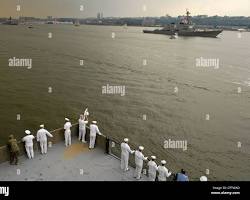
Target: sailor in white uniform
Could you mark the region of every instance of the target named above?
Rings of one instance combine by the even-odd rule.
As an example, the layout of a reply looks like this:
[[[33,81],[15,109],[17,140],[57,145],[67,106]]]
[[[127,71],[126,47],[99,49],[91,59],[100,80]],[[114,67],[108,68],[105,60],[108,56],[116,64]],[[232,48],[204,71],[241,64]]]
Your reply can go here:
[[[31,136],[31,132],[29,130],[25,130],[25,133],[28,135],[24,137],[23,136],[22,141],[25,142],[25,148],[29,159],[34,158],[33,142],[34,141],[32,140],[36,138],[32,135]]]
[[[85,118],[88,122],[88,118],[89,114],[88,108],[86,108],[83,115],[84,115],[84,120]]]
[[[82,140],[83,143],[86,143],[85,137],[86,133],[86,125],[88,122],[87,120],[86,122],[84,115],[80,115],[80,117],[78,121],[79,121],[79,140]]]
[[[52,137],[53,137],[53,135],[49,133],[45,128],[44,130],[44,125],[42,125],[44,124],[40,125],[41,130],[40,128],[37,132],[37,141],[40,142],[41,152],[42,154],[46,154],[47,152],[47,136]]]
[[[136,150],[135,153],[135,161],[136,167],[134,177],[135,178],[138,180],[141,178],[141,174],[143,166],[143,161],[148,159],[146,158],[148,157],[144,157],[144,154],[143,156],[142,152],[144,149],[144,147],[143,146],[139,146],[139,150]]]
[[[65,134],[64,132],[65,138],[65,145],[66,147],[71,145],[71,132],[70,127],[71,129],[72,125],[69,119],[67,118],[65,118],[66,123],[64,124]]]
[[[148,163],[148,172],[149,180],[151,181],[155,181],[156,177],[156,175],[158,168],[157,164],[155,163],[156,157],[157,156],[151,156],[151,159]]]
[[[166,162],[167,161],[163,160],[161,162],[161,166],[158,166],[158,174],[159,172],[158,177],[158,181],[166,181],[167,179],[171,174],[165,166]]]
[[[128,165],[129,158],[129,154],[132,154],[136,151],[131,150],[129,145],[128,144],[129,140],[130,139],[126,138],[125,137],[124,142],[121,143],[121,169],[125,171],[128,171],[129,170]]]
[[[96,125],[97,123],[97,121],[92,121],[92,124],[90,126],[90,136],[89,149],[93,149],[95,145],[96,136],[97,134],[102,135],[100,131],[99,130],[98,126]]]

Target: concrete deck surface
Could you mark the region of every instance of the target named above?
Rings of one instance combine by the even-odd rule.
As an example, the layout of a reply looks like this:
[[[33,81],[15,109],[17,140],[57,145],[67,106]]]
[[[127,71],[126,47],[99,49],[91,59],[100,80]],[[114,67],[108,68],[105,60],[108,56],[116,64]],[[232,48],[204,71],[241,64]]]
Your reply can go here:
[[[87,144],[83,144],[75,139],[72,142],[72,146],[66,148],[63,142],[53,145],[50,149],[49,147],[47,155],[43,155],[36,150],[34,159],[29,160],[26,156],[19,157],[19,165],[10,165],[8,161],[0,165],[0,181],[138,181],[133,177],[134,169],[132,168],[127,172],[123,172],[120,168],[120,161],[112,156],[104,153],[104,150],[97,147],[93,150],[89,150]],[[142,175],[141,181],[146,181],[147,177]]]

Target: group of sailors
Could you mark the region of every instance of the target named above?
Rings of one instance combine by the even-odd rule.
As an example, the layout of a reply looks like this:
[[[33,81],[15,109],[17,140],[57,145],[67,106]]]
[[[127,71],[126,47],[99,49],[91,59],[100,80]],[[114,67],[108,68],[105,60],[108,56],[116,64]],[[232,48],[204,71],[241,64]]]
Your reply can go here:
[[[54,136],[45,129],[43,124],[42,124],[37,132],[36,138],[37,140],[40,144],[41,153],[44,154],[48,153],[47,152],[47,136],[52,137]],[[16,140],[13,135],[10,135],[9,138],[8,145],[10,152],[10,164],[13,164],[14,161],[17,166],[18,162],[18,156],[20,151]],[[22,142],[26,143],[25,144],[25,148],[27,155],[29,159],[33,159],[34,157],[33,141],[35,138],[35,136],[31,134],[31,131],[27,130],[25,130],[25,132],[26,136],[22,138]]]
[[[87,108],[84,113],[85,114],[81,114],[79,120],[78,119],[79,127],[79,135],[78,139],[84,143],[87,143],[86,138],[86,126],[88,123],[88,117],[89,113]],[[95,145],[95,142],[97,134],[99,135],[103,135],[102,134],[99,130],[98,126],[97,125],[97,121],[92,121],[92,122],[89,127],[90,131],[90,138],[89,145],[89,149],[93,149]],[[64,124],[65,136],[65,145],[66,147],[71,145],[71,129],[72,125],[69,119],[67,118],[65,118],[66,123]]]
[[[47,137],[53,137],[53,135],[47,130],[45,128],[44,124],[40,124],[40,128],[37,132],[36,137],[32,135],[30,130],[25,130],[25,132],[26,136],[22,138],[22,142],[24,142],[27,155],[29,159],[33,159],[34,158],[34,154],[33,141],[35,138],[40,144],[41,154],[46,154],[47,152],[47,145],[48,147]],[[10,152],[10,164],[18,164],[18,156],[20,151],[18,145],[17,141],[12,134],[9,137],[8,145]],[[79,125],[79,137],[78,139],[84,143],[86,143],[87,142],[85,138],[86,134],[86,125],[88,124],[88,120],[87,118],[89,114],[87,108],[84,113],[85,114],[81,114],[79,120],[78,119]],[[95,142],[97,134],[102,135],[97,125],[97,121],[92,121],[89,128],[90,128],[90,134],[89,149],[93,149],[95,146]],[[69,119],[65,118],[64,130],[65,146],[67,147],[71,145],[71,129],[72,125]]]
[[[143,146],[139,146],[138,150],[131,150],[131,149],[128,143],[130,139],[126,138],[125,138],[123,142],[121,144],[121,169],[125,172],[129,171],[129,156],[130,154],[134,154],[135,160],[135,167],[134,178],[135,178],[140,181],[142,172],[143,166],[144,161],[147,161],[148,173],[148,177],[149,181],[157,181],[155,180],[162,181],[167,181],[170,176],[171,176],[172,172],[169,171],[166,167],[166,162],[165,160],[161,160],[161,164],[158,166],[155,161],[156,161],[156,156],[152,155],[150,159],[147,158],[149,157],[145,157],[143,153],[144,148]],[[186,174],[185,170],[181,169],[182,170],[178,173],[176,174],[172,174],[174,175],[172,180],[179,181],[189,181],[189,179],[187,175]],[[207,177],[205,176],[201,176],[199,181],[207,181]],[[158,172],[158,177],[157,175]]]
[[[131,150],[129,144],[129,139],[125,138],[121,145],[121,168],[124,172],[129,171],[129,158],[130,154],[134,154],[136,168],[135,166],[134,176],[137,180],[141,179],[142,170],[144,161],[147,161],[148,173],[148,177],[150,181],[155,181],[156,179],[159,181],[166,181],[170,177],[172,173],[166,167],[166,161],[161,159],[161,164],[158,166],[155,161],[157,157],[152,155],[149,160],[147,156],[146,158],[143,153],[144,147],[140,145],[137,150]],[[36,136],[37,137],[33,136],[29,130],[25,130],[26,136],[21,139],[25,144],[25,148],[27,155],[29,159],[34,159],[33,141],[35,137],[40,144],[41,154],[47,154],[47,137],[54,137],[47,129],[46,131],[44,124],[41,124]],[[13,135],[10,134],[8,144],[10,151],[10,165],[15,161],[16,166],[18,164],[18,160],[19,148],[16,140]],[[86,126],[88,123],[87,115],[88,117],[88,112],[85,111],[85,113],[80,115],[79,121],[79,135],[78,139],[84,143],[88,143],[85,138],[86,134]],[[97,125],[97,121],[92,121],[89,127],[90,133],[89,149],[93,149],[95,146],[95,142],[97,134],[102,135]],[[64,130],[65,142],[65,146],[67,147],[71,145],[71,129],[72,125],[69,119],[65,118]],[[188,177],[183,169],[178,173],[174,176],[176,181],[189,181]],[[207,176],[202,176],[199,181],[207,181]]]

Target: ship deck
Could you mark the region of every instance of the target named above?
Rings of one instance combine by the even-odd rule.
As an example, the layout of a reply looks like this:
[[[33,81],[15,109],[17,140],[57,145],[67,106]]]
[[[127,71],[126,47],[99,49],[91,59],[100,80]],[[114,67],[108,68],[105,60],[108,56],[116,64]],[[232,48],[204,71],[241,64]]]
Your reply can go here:
[[[89,150],[87,144],[80,143],[74,136],[71,147],[65,147],[63,141],[53,145],[51,148],[48,148],[48,152],[45,156],[36,150],[34,159],[29,160],[25,155],[19,156],[19,165],[10,165],[7,161],[1,164],[0,165],[0,181],[133,181],[137,180],[133,176],[134,169],[130,167],[129,172],[123,172],[120,168],[120,160],[110,155],[105,153],[103,149],[98,147],[93,150]],[[141,181],[146,181],[148,177],[142,175]]]

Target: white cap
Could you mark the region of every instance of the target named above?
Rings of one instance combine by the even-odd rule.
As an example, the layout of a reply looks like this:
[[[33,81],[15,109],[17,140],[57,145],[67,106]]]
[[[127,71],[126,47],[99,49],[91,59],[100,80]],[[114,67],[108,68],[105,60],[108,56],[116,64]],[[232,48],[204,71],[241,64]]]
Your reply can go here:
[[[205,176],[201,176],[200,179],[200,181],[207,181],[207,177]]]
[[[124,142],[128,142],[130,140],[128,138],[124,138]]]
[[[154,161],[156,158],[156,156],[151,156],[151,157]]]
[[[92,123],[96,124],[98,122],[96,121],[92,121]]]
[[[65,121],[71,121],[67,118],[65,118]]]
[[[140,151],[144,150],[144,147],[143,146],[139,146],[139,150],[142,150]]]
[[[165,162],[167,161],[163,160],[162,159],[161,164],[165,164],[164,165],[167,163]]]
[[[32,133],[28,130],[25,130],[25,133],[28,135]]]
[[[41,124],[40,127],[43,128],[44,128],[44,124]]]

